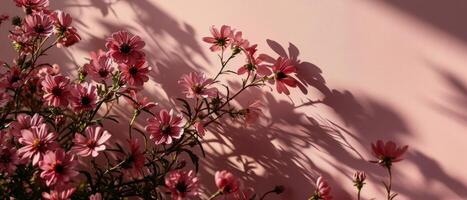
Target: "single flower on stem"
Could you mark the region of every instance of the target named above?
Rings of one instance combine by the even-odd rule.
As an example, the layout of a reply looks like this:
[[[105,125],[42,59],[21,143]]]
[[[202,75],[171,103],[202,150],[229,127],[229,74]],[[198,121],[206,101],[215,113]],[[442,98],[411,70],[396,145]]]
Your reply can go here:
[[[362,171],[356,171],[353,176],[353,179],[354,185],[357,189],[358,191],[357,195],[357,199],[360,200],[360,196],[361,190],[366,183],[365,182],[366,177],[366,173]]]
[[[121,72],[121,76],[122,80],[131,86],[138,87],[143,86],[143,84],[149,80],[148,74],[151,69],[147,64],[145,60],[140,60],[133,64],[129,64],[123,63],[119,65],[119,68]]]
[[[50,151],[45,154],[43,160],[39,162],[39,167],[42,171],[40,175],[46,182],[47,186],[57,185],[64,184],[68,183],[71,179],[79,174],[79,172],[75,170],[77,163],[73,155],[66,153],[63,149],[58,149],[55,151]]]
[[[22,132],[20,131],[29,129],[34,126],[38,126],[44,123],[44,118],[37,113],[32,116],[25,114],[20,114],[17,116],[15,121],[11,122],[9,126],[11,134],[16,137],[21,137]]]
[[[72,107],[74,112],[89,111],[90,111],[96,108],[96,105],[98,97],[97,93],[96,88],[94,85],[86,83],[82,84],[76,84],[73,88],[71,94],[71,99],[70,97]]]
[[[123,30],[124,31],[119,31],[112,34],[111,37],[107,38],[106,42],[106,46],[109,50],[107,54],[110,57],[117,63],[120,64],[124,63],[129,65],[134,64],[143,59],[144,59],[145,55],[142,49],[145,45],[145,42],[138,36],[136,36],[128,32]]]
[[[257,45],[255,44],[244,49],[244,52],[246,56],[246,64],[242,66],[237,70],[237,74],[240,75],[247,73],[249,74],[247,75],[251,75],[251,73],[255,73],[261,77],[268,76],[272,73],[270,69],[263,62],[263,56],[261,55],[257,56],[255,55],[257,51]]]
[[[52,150],[57,149],[58,145],[55,140],[56,136],[55,132],[48,132],[47,124],[42,124],[38,126],[34,126],[29,129],[23,130],[21,132],[21,136],[18,141],[23,145],[25,145],[18,150],[19,155],[21,155],[23,159],[27,158],[32,159],[32,164],[35,165],[40,161],[45,153]]]
[[[230,26],[223,25],[220,30],[213,26],[209,29],[212,35],[212,37],[204,37],[203,40],[204,41],[211,44],[210,50],[214,52],[214,51],[218,51],[222,49],[225,49],[232,41],[232,31]]]
[[[51,76],[49,75],[45,77],[45,78],[42,82],[43,89],[44,93],[43,97],[49,106],[58,107],[62,106],[65,107],[67,106],[69,102],[68,98],[70,97],[71,93],[69,88],[69,84],[70,80],[66,77],[61,75]]]
[[[75,134],[75,138],[73,140],[74,145],[71,149],[71,152],[73,152],[81,156],[86,157],[92,155],[92,157],[97,157],[100,151],[105,151],[106,147],[105,143],[108,141],[111,136],[111,134],[110,133],[99,126],[95,127],[87,127],[85,131],[85,136],[84,136],[80,134],[79,133]]]
[[[44,192],[42,193],[42,197],[46,200],[71,200],[71,196],[75,191],[77,189],[73,188],[68,188],[70,189],[60,190],[52,190],[48,193]]]
[[[171,193],[172,200],[179,200],[196,198],[200,194],[199,179],[195,174],[193,170],[187,171],[183,171],[175,170],[177,171],[172,171],[168,173],[165,178],[165,184]]]
[[[240,111],[240,113],[243,117],[245,124],[246,125],[250,125],[255,123],[260,117],[264,115],[262,111],[263,106],[264,107],[263,103],[259,100],[257,100],[251,104],[246,108]]]
[[[46,37],[50,36],[53,32],[53,22],[48,15],[42,12],[41,12],[26,16],[24,23],[24,29],[26,32],[26,34],[31,36]]]
[[[8,89],[15,89],[22,85],[24,83],[25,75],[21,73],[21,71],[19,67],[15,65],[11,68],[4,74],[3,75],[3,79],[1,79],[0,83],[0,87]]]
[[[4,14],[1,14],[0,17],[0,26],[3,22],[4,21],[5,21],[9,19],[9,16]]]
[[[111,77],[114,70],[114,68],[112,64],[112,59],[104,54],[101,50],[99,53],[91,52],[91,59],[90,63],[84,65],[84,70],[90,75],[93,80],[98,82],[107,80]]]
[[[276,61],[276,62],[272,67],[272,69],[274,73],[274,78],[276,86],[276,89],[279,94],[283,93],[287,95],[291,94],[290,93],[287,87],[292,87],[292,88],[296,87],[298,83],[296,79],[290,75],[296,73],[296,67],[293,65],[291,60],[287,58],[283,57],[279,57]]]
[[[207,79],[206,75],[204,73],[192,72],[191,73],[183,75],[179,81],[178,82],[180,85],[184,87],[184,91],[183,92],[186,96],[188,98],[211,98],[216,96],[217,94],[217,89],[215,88],[210,87],[211,82],[212,84],[212,79]]]
[[[130,147],[130,152],[122,162],[121,168],[124,175],[128,178],[137,178],[141,177],[142,171],[144,167],[145,158],[144,154],[140,149],[141,144],[137,138],[133,138],[133,139],[128,140]]]
[[[49,0],[14,0],[16,4],[17,7],[22,7],[28,10],[36,11],[45,10],[49,7]]]
[[[391,193],[392,185],[392,167],[393,163],[401,161],[403,154],[407,151],[408,147],[407,145],[399,147],[393,141],[389,141],[385,142],[379,139],[376,143],[372,143],[372,150],[374,155],[378,160],[370,162],[377,163],[387,169],[388,174],[389,178],[389,182],[387,184],[383,182],[387,193],[387,199],[392,200],[398,193]]]
[[[63,46],[67,47],[72,45],[76,43],[81,40],[81,38],[77,32],[76,28],[72,27],[71,25],[72,21],[72,17],[68,14],[63,12],[64,11],[54,11],[51,16],[54,21],[55,30],[54,28],[54,32],[55,34],[59,39],[57,45],[59,47]]]
[[[153,108],[158,105],[157,103],[150,101],[149,102],[149,98],[145,96],[143,97],[139,95],[135,89],[130,89],[125,92],[129,94],[129,97],[125,96],[124,96],[127,102],[132,105],[135,110],[145,110],[143,109],[149,110]]]
[[[175,115],[174,110],[166,111],[168,110],[162,109],[159,114],[154,117],[147,119],[148,124],[144,129],[150,134],[150,138],[154,141],[156,145],[163,144],[171,144],[174,139],[179,139],[185,131],[183,127],[185,123],[183,117],[180,115]]]
[[[316,183],[316,189],[315,193],[311,198],[310,196],[309,200],[332,200],[331,192],[331,188],[328,184],[323,178],[321,175],[317,180]]]
[[[240,182],[232,173],[225,170],[221,171],[217,171],[215,174],[215,183],[222,195],[223,194],[230,194],[238,191],[240,186]]]

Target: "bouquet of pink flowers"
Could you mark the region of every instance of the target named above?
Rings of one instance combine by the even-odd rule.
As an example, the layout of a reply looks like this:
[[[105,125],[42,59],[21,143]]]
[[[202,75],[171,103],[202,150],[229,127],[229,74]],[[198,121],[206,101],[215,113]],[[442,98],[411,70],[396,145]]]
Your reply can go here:
[[[254,193],[252,189],[243,186],[233,174],[224,170],[217,171],[213,180],[218,189],[214,194],[202,194],[202,188],[197,174],[200,156],[196,152],[204,155],[202,139],[207,126],[213,125],[224,116],[241,120],[246,124],[253,124],[262,114],[262,102],[256,101],[243,108],[237,108],[230,103],[248,88],[274,85],[277,92],[289,95],[289,88],[297,87],[296,68],[290,59],[283,57],[271,60],[269,56],[257,53],[257,46],[243,38],[242,32],[225,25],[220,28],[211,27],[212,36],[202,38],[205,42],[210,44],[210,50],[218,53],[220,61],[220,71],[212,78],[200,72],[193,72],[183,75],[178,82],[183,88],[184,98],[177,98],[182,108],[160,108],[156,103],[141,95],[144,85],[149,79],[151,68],[146,61],[144,49],[145,43],[140,37],[124,30],[113,33],[106,40],[105,49],[91,53],[89,62],[78,69],[79,76],[75,78],[63,75],[59,66],[51,63],[43,63],[41,59],[52,47],[65,48],[73,45],[82,39],[72,24],[72,16],[62,11],[50,11],[48,0],[14,0],[17,6],[24,10],[25,17],[12,17],[13,28],[9,36],[18,55],[9,63],[0,61],[2,76],[0,80],[0,192],[2,199],[120,199],[126,197],[139,197],[145,199],[214,199],[221,196],[236,199],[263,199],[269,194],[282,192],[284,188],[280,185],[261,195]],[[128,130],[119,134],[126,134],[127,141],[122,143],[113,139],[114,134],[105,129],[104,122],[122,120],[110,114],[113,105],[122,100],[128,102],[134,109],[132,118],[127,120]],[[396,148],[395,143],[378,141],[373,147],[378,163],[387,168],[390,176],[392,163],[398,161],[408,147]],[[319,177],[316,184],[316,190],[310,199],[331,199],[330,187],[323,178]],[[241,79],[241,87],[235,91],[220,82],[218,78],[224,75],[233,75]],[[133,125],[142,112],[150,114],[143,131]],[[231,60],[240,56],[244,57],[245,63],[234,71],[227,66]],[[366,176],[363,172],[358,172],[354,179],[359,195]],[[193,164],[192,170],[181,160],[180,156],[188,156]],[[389,200],[393,198],[390,181],[386,186]],[[1,15],[0,24],[10,18],[5,15]]]

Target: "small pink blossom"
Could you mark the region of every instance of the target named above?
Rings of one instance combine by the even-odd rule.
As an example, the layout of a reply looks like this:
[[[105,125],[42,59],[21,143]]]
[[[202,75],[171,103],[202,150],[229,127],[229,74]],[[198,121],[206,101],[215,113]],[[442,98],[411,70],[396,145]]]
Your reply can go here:
[[[217,171],[215,174],[215,183],[219,190],[226,194],[228,194],[236,192],[239,190],[240,184],[239,180],[231,173],[225,170],[221,171]]]
[[[56,134],[53,132],[48,132],[47,124],[42,124],[38,126],[34,126],[29,129],[23,130],[20,139],[19,137],[19,142],[24,145],[23,147],[18,150],[19,155],[23,158],[32,158],[32,164],[35,165],[41,160],[43,156],[47,151],[54,150],[59,145],[55,142]]]
[[[200,137],[204,137],[206,132],[206,130],[204,126],[204,123],[201,121],[196,121],[194,125],[195,129]]]
[[[398,162],[402,160],[402,155],[407,151],[408,147],[407,145],[400,147],[397,146],[393,141],[389,141],[385,142],[379,139],[376,143],[372,143],[372,150],[374,155],[378,160],[373,162],[378,163],[383,166],[390,168],[394,162]]]
[[[260,56],[256,56],[257,49],[257,45],[256,44],[251,46],[244,49],[244,53],[245,53],[247,60],[246,58],[247,63],[239,68],[236,73],[240,75],[247,73],[249,75],[253,72],[262,77],[271,75],[271,70],[263,63],[263,59],[261,55]]]
[[[5,21],[9,19],[9,16],[4,14],[1,14],[0,17],[0,26],[3,22],[4,21]]]
[[[23,74],[18,66],[14,66],[8,70],[4,76],[4,77],[0,83],[1,88],[15,89],[22,85],[23,84],[25,75]]]
[[[96,106],[97,98],[98,98],[96,88],[94,85],[85,83],[86,84],[78,84],[72,89],[71,98],[70,97],[72,107],[75,112],[85,111],[89,111],[93,110]]]
[[[44,118],[38,114],[37,113],[32,116],[25,114],[19,114],[16,119],[16,120],[10,123],[10,128],[12,135],[14,135],[16,137],[20,137],[22,133],[21,132],[21,131],[29,129],[34,126],[38,126],[44,123]]]
[[[220,31],[214,26],[211,27],[210,30],[212,37],[204,37],[203,40],[204,41],[211,44],[210,50],[214,52],[214,51],[218,51],[222,49],[225,49],[232,41],[232,31],[230,26],[223,25],[220,30]]]
[[[62,149],[58,149],[55,151],[50,151],[45,154],[43,160],[39,161],[39,167],[42,171],[40,175],[41,178],[45,179],[47,186],[58,184],[63,184],[69,182],[71,179],[79,174],[75,169],[77,163],[73,155],[65,153]]]
[[[76,28],[75,28],[71,26],[72,20],[72,16],[62,11],[56,11],[51,15],[54,21],[54,25],[55,27],[54,32],[57,36],[59,38],[58,43],[58,47],[64,46],[67,47],[72,45],[76,43],[81,40],[81,38],[77,32]]]
[[[73,140],[74,145],[71,150],[71,152],[73,152],[84,157],[86,157],[92,155],[92,157],[97,157],[99,153],[99,151],[103,151],[107,148],[105,144],[110,137],[112,137],[110,133],[99,126],[96,127],[87,127],[85,131],[85,136],[84,136],[80,134],[79,133],[75,134],[75,138]]]
[[[89,200],[102,200],[102,195],[99,193],[98,193],[91,195],[89,198]]]
[[[241,115],[242,114],[246,125],[254,124],[260,117],[264,115],[262,111],[262,109],[264,106],[262,102],[258,100],[257,100],[251,104],[246,108],[241,111]]]
[[[69,188],[71,189],[61,190],[54,190],[50,191],[50,193],[43,192],[42,195],[43,198],[47,200],[71,200],[71,196],[75,191],[77,189],[73,188]]]
[[[16,6],[21,7],[28,9],[31,9],[37,11],[47,9],[49,5],[49,0],[14,0],[16,4]]]
[[[53,32],[53,22],[48,15],[41,12],[26,16],[24,24],[24,30],[26,31],[27,35],[43,37],[47,37],[51,35]]]
[[[8,147],[8,145],[2,145],[2,147],[0,149],[0,172],[7,173],[8,173],[9,176],[12,176],[14,174],[18,164],[20,164],[20,160],[18,154],[17,155],[17,150],[13,147]]]
[[[144,59],[145,55],[142,49],[145,45],[145,42],[138,36],[136,36],[126,31],[119,31],[112,34],[111,37],[107,38],[106,47],[109,49],[108,54],[115,62],[120,64],[123,63],[129,64],[129,65],[137,63],[137,61]]]
[[[317,180],[316,183],[317,188],[316,189],[315,195],[315,199],[320,200],[332,200],[331,192],[331,188],[328,184],[323,178],[321,175]]]
[[[241,30],[234,33],[236,34],[231,34],[233,35],[232,40],[232,48],[236,48],[245,49],[249,47],[249,41],[243,38]]]
[[[146,82],[149,80],[148,74],[150,69],[147,64],[145,60],[140,60],[133,64],[127,64],[123,63],[119,65],[119,66],[121,73],[121,78],[127,83],[131,86],[135,86],[137,87],[141,86]]]
[[[68,78],[61,75],[51,76],[49,75],[45,77],[46,78],[42,81],[43,91],[45,92],[43,97],[49,106],[58,107],[62,106],[65,107],[67,106],[69,102],[68,99],[71,94],[71,93],[68,86],[70,81]]]
[[[97,53],[91,52],[91,60],[89,64],[85,64],[84,67],[85,71],[96,81],[104,81],[110,78],[112,75],[114,68],[112,65],[112,60],[102,52]]]
[[[131,99],[125,96],[126,101],[132,105],[134,109],[139,110],[144,110],[144,109],[148,110],[158,105],[156,103],[149,101],[149,98],[145,96],[143,97],[139,96],[136,90],[131,89],[133,90],[128,90],[127,92],[131,98]]]
[[[179,81],[178,82],[180,85],[184,87],[184,89],[183,93],[186,94],[187,99],[188,98],[208,98],[213,97],[217,95],[217,89],[215,88],[211,88],[210,85],[213,81],[211,79],[207,79],[205,74],[196,72],[191,72],[191,73],[183,75]]]
[[[286,86],[288,86],[293,88],[297,86],[298,83],[296,79],[290,76],[292,74],[296,72],[296,67],[293,65],[291,60],[287,58],[283,57],[279,57],[276,62],[272,67],[274,74],[274,78],[276,86],[278,93],[283,93],[287,95],[291,94],[290,93]]]
[[[38,69],[36,74],[37,76],[38,77],[43,80],[48,75],[52,76],[59,75],[60,73],[60,66],[57,64],[52,64],[54,65],[45,64],[47,65],[42,65],[38,66]]]
[[[170,112],[166,112],[168,111],[164,109],[160,111],[159,115],[152,118],[147,119],[148,124],[145,128],[146,131],[151,134],[150,137],[155,143],[156,145],[161,144],[171,144],[174,139],[178,139],[183,135],[184,131],[183,127],[185,123],[181,115],[175,115],[173,110],[170,110]]]
[[[196,198],[199,194],[200,193],[199,182],[199,178],[195,176],[195,173],[191,170],[189,171],[173,171],[168,174],[165,178],[165,184],[171,193],[172,199],[175,200],[179,200]]]
[[[130,145],[130,152],[125,159],[125,161],[123,165],[122,166],[122,171],[127,177],[132,178],[137,178],[141,176],[143,168],[144,168],[145,158],[143,153],[140,149],[141,144],[140,143],[138,139],[134,138],[135,139],[128,140]]]

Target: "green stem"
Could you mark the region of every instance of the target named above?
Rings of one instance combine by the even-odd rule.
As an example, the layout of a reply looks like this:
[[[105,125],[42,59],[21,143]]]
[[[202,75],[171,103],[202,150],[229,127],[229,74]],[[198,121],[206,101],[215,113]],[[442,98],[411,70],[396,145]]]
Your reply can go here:
[[[208,200],[211,200],[216,198],[217,197],[222,195],[222,191],[220,190],[218,190],[218,191],[209,197]]]

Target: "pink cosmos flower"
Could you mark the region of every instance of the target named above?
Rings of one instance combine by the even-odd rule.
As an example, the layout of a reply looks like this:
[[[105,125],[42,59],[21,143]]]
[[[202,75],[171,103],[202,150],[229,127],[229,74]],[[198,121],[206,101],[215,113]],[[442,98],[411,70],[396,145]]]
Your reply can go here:
[[[205,136],[206,130],[202,121],[196,121],[194,125],[195,129],[200,137],[204,137]]]
[[[14,174],[18,164],[20,164],[20,160],[16,149],[12,147],[8,147],[7,145],[2,145],[1,149],[0,150],[0,172],[6,173],[10,176]]]
[[[47,186],[58,184],[63,184],[68,182],[80,173],[75,170],[77,163],[73,155],[65,153],[62,149],[58,149],[55,151],[50,151],[45,154],[43,160],[39,161],[39,167],[42,171],[40,175],[41,178],[45,179]]]
[[[20,53],[20,55],[26,55],[32,52],[33,46],[33,38],[26,34],[25,33],[22,27],[15,27],[13,31],[12,30],[8,36],[11,41],[12,39],[13,46],[16,51]]]
[[[265,106],[258,100],[257,100],[251,104],[246,108],[241,111],[242,114],[246,125],[254,124],[259,118],[259,117],[264,115],[261,108]]]
[[[245,48],[244,52],[247,58],[246,60],[247,62],[246,64],[242,66],[237,70],[237,74],[240,75],[247,73],[250,75],[250,73],[255,72],[260,76],[268,76],[272,73],[270,69],[263,63],[263,59],[261,55],[260,56],[256,56],[257,49],[257,45],[256,44],[249,47]]]
[[[104,81],[112,76],[112,71],[113,73],[114,68],[112,65],[112,60],[107,56],[100,53],[97,54],[93,52],[91,54],[91,61],[89,64],[83,65],[85,70],[95,81],[99,81],[104,80]]]
[[[135,87],[141,86],[146,82],[149,80],[148,74],[150,69],[147,64],[145,60],[140,60],[133,64],[127,64],[123,63],[119,65],[119,68],[121,72],[121,78],[127,83],[131,86],[137,86]]]
[[[62,11],[56,11],[51,15],[54,21],[54,25],[55,27],[54,32],[57,36],[59,38],[58,43],[58,47],[64,46],[67,47],[72,45],[76,43],[81,40],[81,38],[78,34],[76,28],[75,28],[71,26],[72,20],[72,19],[71,15],[67,14]]]
[[[130,148],[131,150],[129,155],[125,158],[125,162],[122,166],[122,171],[127,177],[132,178],[137,178],[141,176],[142,169],[144,168],[145,158],[143,153],[140,149],[141,144],[140,144],[138,139],[134,138],[130,140],[128,140],[130,144]]]
[[[361,189],[365,183],[364,181],[366,180],[366,173],[361,171],[356,171],[353,176],[353,178],[354,186],[357,187],[358,190],[362,190]]]
[[[71,200],[71,196],[75,191],[77,189],[73,188],[69,188],[71,189],[61,190],[54,190],[50,191],[50,193],[43,192],[42,195],[43,198],[47,200]]]
[[[58,107],[62,106],[65,107],[68,105],[68,98],[71,94],[71,93],[68,86],[70,81],[68,78],[61,75],[51,76],[50,75],[45,77],[46,78],[42,81],[43,91],[45,92],[43,97],[46,102],[47,100],[47,102],[49,106]]]
[[[238,191],[240,184],[239,180],[236,178],[235,178],[233,174],[225,170],[221,171],[217,171],[215,174],[215,181],[216,185],[220,191],[221,190],[224,194],[229,194]]]
[[[89,199],[90,200],[102,200],[102,195],[100,193],[96,193],[96,194],[90,196]]]
[[[70,97],[72,107],[75,112],[85,111],[89,111],[94,109],[96,107],[97,97],[98,99],[96,88],[94,85],[85,83],[86,84],[78,84],[72,89],[71,98]]]
[[[53,22],[48,15],[41,12],[39,12],[25,17],[24,27],[24,31],[25,29],[27,35],[43,37],[47,37],[51,35],[53,32]]]
[[[317,180],[316,183],[317,189],[316,187],[316,192],[314,197],[317,197],[314,199],[321,200],[319,199],[326,200],[332,200],[331,192],[331,188],[328,184],[323,178],[321,175]]]
[[[1,14],[0,17],[0,26],[4,20],[5,21],[9,19],[9,16],[4,14]]]
[[[232,40],[232,48],[236,48],[245,49],[249,47],[249,41],[243,38],[242,33],[241,31],[237,31],[235,34],[231,34],[233,35]]]
[[[134,64],[138,61],[144,59],[145,55],[142,49],[145,45],[145,43],[139,36],[135,36],[127,31],[119,31],[112,34],[110,38],[107,39],[106,46],[109,49],[108,54],[115,62],[120,64],[123,63],[129,64]]]
[[[79,133],[75,134],[75,138],[73,140],[74,145],[71,150],[71,152],[73,152],[84,157],[86,157],[92,155],[92,157],[97,157],[99,153],[97,152],[102,151],[104,151],[106,148],[105,144],[110,137],[112,137],[110,133],[99,126],[95,127],[87,127],[85,131],[86,133],[86,137],[80,134]]]
[[[149,98],[145,96],[146,97],[140,97],[135,90],[128,90],[127,92],[131,98],[131,99],[125,96],[126,101],[132,105],[134,109],[139,110],[144,110],[144,109],[148,110],[158,105],[156,103],[149,101]]]
[[[16,4],[17,7],[22,7],[27,9],[31,9],[37,11],[47,9],[49,5],[49,0],[14,0]]]
[[[16,137],[20,137],[22,133],[21,131],[29,129],[34,126],[38,126],[44,123],[44,118],[38,114],[37,113],[32,116],[25,114],[19,114],[16,119],[16,120],[10,123],[10,132]]]
[[[186,89],[182,92],[187,95],[185,96],[188,98],[208,98],[213,97],[217,95],[217,89],[215,88],[211,88],[209,87],[212,82],[212,80],[211,79],[207,79],[205,73],[192,72],[191,73],[183,75],[179,81],[177,82],[181,85]]]
[[[278,93],[283,93],[287,95],[291,94],[290,93],[286,86],[292,87],[296,87],[298,83],[296,79],[289,75],[296,72],[296,67],[293,65],[291,60],[287,58],[283,57],[279,57],[276,62],[272,67],[273,71],[275,75],[274,77],[276,86]]]
[[[3,88],[15,89],[22,85],[24,81],[24,74],[22,74],[20,69],[18,66],[14,66],[8,70],[4,76],[4,77],[1,82],[0,85]]]
[[[401,147],[397,147],[396,143],[392,141],[387,141],[386,143],[381,140],[377,140],[376,144],[372,143],[372,149],[374,156],[379,160],[373,162],[377,163],[388,168],[390,168],[394,162],[398,162],[402,160],[402,155],[407,151],[408,147],[407,145]]]
[[[210,50],[214,52],[214,51],[218,51],[222,49],[225,49],[232,41],[232,31],[230,26],[223,25],[220,30],[220,31],[214,26],[213,25],[210,29],[212,36],[213,37],[204,37],[203,40],[204,41],[211,44]]]
[[[179,200],[196,198],[199,194],[199,181],[198,177],[196,177],[194,172],[192,170],[188,171],[172,171],[167,175],[165,179],[165,183],[171,194],[173,200]]]
[[[53,150],[59,146],[55,141],[56,135],[54,132],[48,132],[47,124],[42,124],[38,126],[34,126],[29,129],[22,131],[21,138],[19,138],[19,142],[26,146],[24,146],[17,151],[23,158],[32,158],[32,164],[35,165],[41,160],[44,154],[48,151]]]
[[[151,134],[150,137],[155,143],[156,145],[161,144],[171,144],[174,139],[178,139],[183,135],[184,131],[183,127],[185,123],[181,115],[175,115],[173,110],[170,110],[170,112],[166,112],[168,111],[164,109],[160,111],[159,116],[147,119],[148,124],[145,128],[146,131]]]
[[[43,80],[48,75],[52,76],[59,75],[60,73],[60,66],[57,64],[50,65],[48,64],[44,64],[46,65],[42,65],[38,66],[38,69],[36,74],[37,76],[38,77]]]

